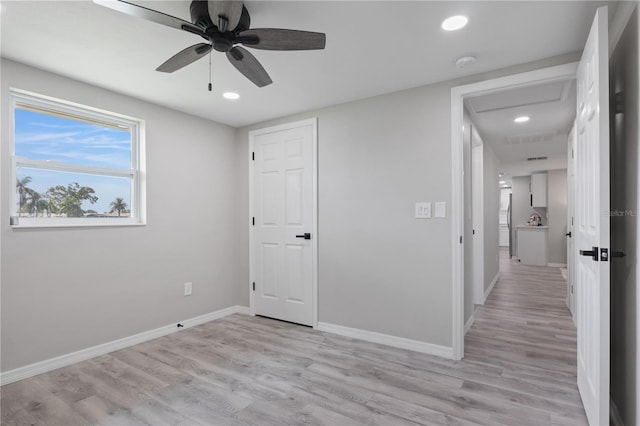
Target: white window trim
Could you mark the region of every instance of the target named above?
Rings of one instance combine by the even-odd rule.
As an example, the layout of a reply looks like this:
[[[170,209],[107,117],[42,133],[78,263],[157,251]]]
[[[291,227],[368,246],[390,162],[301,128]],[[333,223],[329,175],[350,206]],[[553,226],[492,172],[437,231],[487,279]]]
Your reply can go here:
[[[101,227],[141,226],[146,225],[146,192],[145,145],[145,124],[144,120],[38,94],[13,88],[10,91],[11,104],[10,137],[10,147],[12,155],[11,168],[10,214],[11,220],[10,226],[15,229],[26,228]],[[128,170],[86,166],[36,160],[15,156],[15,109],[18,104],[31,105],[77,116],[130,128],[132,137],[131,156],[133,168]],[[15,188],[17,180],[17,170],[20,166],[44,170],[48,170],[115,177],[130,178],[132,183],[131,194],[131,217],[113,218],[40,218],[18,217],[17,206],[17,194]]]

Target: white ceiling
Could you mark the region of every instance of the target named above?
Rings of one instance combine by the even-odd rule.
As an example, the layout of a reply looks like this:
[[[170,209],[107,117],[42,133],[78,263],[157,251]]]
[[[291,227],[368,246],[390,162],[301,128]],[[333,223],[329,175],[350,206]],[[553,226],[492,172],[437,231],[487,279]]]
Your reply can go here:
[[[207,92],[208,62],[205,58],[172,74],[157,73],[154,68],[179,51],[202,40],[198,36],[128,16],[86,1],[5,1],[1,13],[1,56],[92,84],[233,126],[240,126],[294,113],[505,67],[580,50],[584,43],[596,8],[606,2],[594,1],[499,1],[495,2],[475,1],[446,2],[432,1],[253,1],[244,3],[251,14],[252,28],[271,27],[319,31],[327,33],[326,49],[322,51],[292,52],[252,51],[275,81],[272,85],[259,89],[237,72],[220,53],[213,52],[214,92]],[[139,2],[160,11],[188,20],[189,1]],[[439,26],[443,19],[456,13],[469,16],[469,25],[458,32],[444,32]],[[465,53],[477,56],[478,62],[463,69],[456,68],[454,60]],[[223,91],[237,91],[242,99],[230,102],[221,97]]]
[[[502,164],[522,162],[532,158],[566,156],[568,135],[575,117],[576,103],[576,88],[575,79],[563,81],[541,83],[515,89],[510,89],[490,94],[465,99],[465,105],[484,142],[491,146]],[[530,116],[530,121],[523,123],[515,123],[514,119],[520,116]]]

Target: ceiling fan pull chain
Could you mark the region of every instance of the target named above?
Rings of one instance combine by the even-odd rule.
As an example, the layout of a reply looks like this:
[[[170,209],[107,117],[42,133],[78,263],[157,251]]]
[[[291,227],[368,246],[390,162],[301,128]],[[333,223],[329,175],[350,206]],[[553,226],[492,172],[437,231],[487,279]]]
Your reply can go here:
[[[209,78],[208,89],[211,93],[212,89],[211,72],[211,50],[209,53]]]

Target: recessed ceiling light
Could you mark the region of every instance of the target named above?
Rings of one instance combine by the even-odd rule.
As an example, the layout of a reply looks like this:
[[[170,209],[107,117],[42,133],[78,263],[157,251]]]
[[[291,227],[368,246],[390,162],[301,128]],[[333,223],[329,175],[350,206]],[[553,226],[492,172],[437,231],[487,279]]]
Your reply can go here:
[[[232,92],[225,92],[224,94],[223,92],[223,97],[227,99],[234,100],[239,99],[240,95],[238,93]]]
[[[501,184],[505,184],[507,182],[503,180],[498,182]]]
[[[530,119],[530,117],[528,116],[521,116],[514,119],[515,124],[516,123],[524,123],[529,121]]]
[[[453,16],[446,19],[442,22],[441,26],[443,30],[450,31],[454,31],[463,28],[468,22],[468,17],[461,15],[456,15],[458,16]]]

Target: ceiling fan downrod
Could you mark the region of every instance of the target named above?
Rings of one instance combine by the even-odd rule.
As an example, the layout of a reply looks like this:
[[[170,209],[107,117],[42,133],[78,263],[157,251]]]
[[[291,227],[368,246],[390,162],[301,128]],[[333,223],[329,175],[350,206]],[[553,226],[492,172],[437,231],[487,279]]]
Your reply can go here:
[[[212,70],[211,51],[210,49],[209,54],[209,76],[208,91],[211,92],[212,90],[212,77],[211,79]]]

